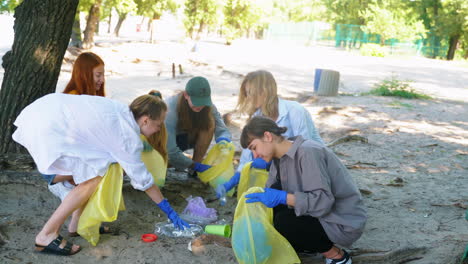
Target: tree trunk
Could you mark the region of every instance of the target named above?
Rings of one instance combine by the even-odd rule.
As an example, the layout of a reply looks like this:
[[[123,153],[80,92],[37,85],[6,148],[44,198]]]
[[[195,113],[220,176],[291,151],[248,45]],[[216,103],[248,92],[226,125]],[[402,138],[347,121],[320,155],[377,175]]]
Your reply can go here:
[[[154,43],[154,23],[153,19],[150,19],[151,23],[149,23],[150,27],[150,38],[149,42],[152,43]]]
[[[100,26],[99,19],[97,23],[96,22],[95,35],[99,35],[99,28]]]
[[[92,48],[94,45],[94,34],[96,30],[97,23],[99,22],[100,7],[102,2],[102,0],[96,0],[94,4],[91,7],[88,15],[86,27],[84,31],[84,33],[83,48],[88,49]]]
[[[126,17],[128,13],[120,14],[119,12],[119,18],[116,26],[114,30],[114,32],[115,36],[119,37],[119,32],[122,24],[126,18]]]
[[[148,19],[147,28],[147,32],[151,32],[152,25],[153,21],[152,19]]]
[[[112,15],[112,7],[111,10],[109,14],[108,26],[107,33],[110,34],[111,30]]]
[[[202,19],[199,24],[199,28],[197,32],[197,36],[196,38],[198,41],[201,37],[200,36],[203,30],[203,28],[205,24],[203,19]]]
[[[456,36],[451,36],[449,40],[449,47],[446,58],[448,60],[453,60],[455,55],[455,51],[456,51],[460,36],[461,35],[454,35]]]
[[[12,49],[4,55],[2,65],[5,71],[2,86],[0,92],[0,135],[0,153],[12,152],[17,153],[24,152],[23,148],[11,139],[14,128],[13,123],[23,108],[38,98],[55,90],[64,54],[69,43],[73,24],[79,0],[25,0],[15,9],[14,38]]]
[[[81,48],[82,46],[81,25],[80,27],[80,13],[81,12],[77,11],[74,21],[72,30],[71,41],[70,46]]]

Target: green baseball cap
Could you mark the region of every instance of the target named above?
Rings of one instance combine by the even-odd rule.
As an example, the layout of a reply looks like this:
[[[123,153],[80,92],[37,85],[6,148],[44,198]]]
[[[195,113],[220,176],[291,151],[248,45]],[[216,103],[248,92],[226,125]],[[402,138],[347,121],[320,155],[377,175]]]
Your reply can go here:
[[[193,105],[197,107],[202,106],[210,106],[212,105],[211,96],[211,91],[210,86],[207,79],[203,77],[199,76],[191,78],[186,85],[185,90],[190,97],[191,100]]]

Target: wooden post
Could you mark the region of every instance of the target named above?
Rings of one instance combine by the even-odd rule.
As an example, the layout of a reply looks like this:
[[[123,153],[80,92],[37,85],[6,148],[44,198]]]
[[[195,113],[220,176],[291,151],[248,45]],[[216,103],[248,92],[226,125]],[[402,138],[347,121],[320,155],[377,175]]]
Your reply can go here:
[[[175,63],[172,63],[172,77],[174,80],[175,76]]]
[[[183,74],[183,72],[184,74],[183,69],[181,64],[178,65],[179,69],[179,74]]]

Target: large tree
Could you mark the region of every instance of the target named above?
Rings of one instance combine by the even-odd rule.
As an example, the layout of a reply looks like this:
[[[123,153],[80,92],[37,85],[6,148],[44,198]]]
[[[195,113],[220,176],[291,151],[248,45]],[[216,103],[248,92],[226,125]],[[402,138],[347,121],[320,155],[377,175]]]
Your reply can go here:
[[[223,10],[225,19],[224,20],[224,27],[223,32],[226,38],[226,44],[230,44],[233,40],[241,36],[246,33],[248,34],[251,29],[255,30],[259,25],[260,20],[263,14],[262,9],[256,4],[258,3],[248,0],[227,0],[226,4]]]
[[[437,28],[438,32],[438,35],[445,35],[448,39],[448,50],[446,56],[446,60],[454,60],[455,52],[460,43],[463,42],[464,38],[468,29],[468,25],[467,21],[468,17],[468,3],[464,0],[451,0],[449,1],[443,1],[442,5],[442,9],[439,16],[439,21],[441,26]]]
[[[13,122],[24,107],[43,95],[54,92],[55,90],[62,62],[70,37],[75,14],[79,0],[25,0],[15,9],[14,38],[12,49],[4,55],[2,65],[5,71],[2,86],[0,92],[0,139],[0,153],[14,152],[18,153],[22,150],[19,145],[14,143],[11,138],[14,128]]]
[[[193,34],[195,29],[197,30],[197,34],[195,38],[199,38],[200,33],[202,32],[205,27],[209,27],[214,25],[217,21],[217,14],[218,4],[219,4],[217,0],[188,0],[185,2],[184,15],[185,13],[184,25],[187,31],[190,38],[194,38]]]
[[[91,6],[89,11],[85,30],[84,31],[83,48],[88,49],[92,48],[94,45],[94,35],[96,31],[100,18],[100,10],[102,2],[102,0],[96,0]]]
[[[178,2],[181,0],[135,0],[137,7],[137,14],[149,18],[148,25],[148,31],[150,31],[150,42],[152,43],[154,39],[153,31],[153,21],[159,20],[163,13],[163,12],[168,11],[175,14],[179,5]]]
[[[424,36],[426,31],[424,27],[423,21],[418,19],[414,11],[402,2],[397,1],[395,2],[387,2],[380,4],[370,4],[367,9],[359,13],[365,20],[364,30],[370,33],[378,34],[382,37],[380,39],[381,45],[384,45],[386,40],[391,39],[397,39],[400,41],[412,41],[421,37]]]

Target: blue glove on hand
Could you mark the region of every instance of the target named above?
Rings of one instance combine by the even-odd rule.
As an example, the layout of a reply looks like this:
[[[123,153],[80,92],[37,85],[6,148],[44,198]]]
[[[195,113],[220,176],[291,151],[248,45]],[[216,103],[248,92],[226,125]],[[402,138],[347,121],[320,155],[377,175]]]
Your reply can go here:
[[[252,168],[261,169],[266,169],[268,164],[264,159],[260,158],[256,158],[252,161],[251,166]]]
[[[248,203],[261,202],[265,205],[270,208],[276,207],[277,205],[282,204],[286,204],[287,193],[286,191],[278,190],[270,188],[264,188],[265,192],[261,193],[253,193],[245,195],[245,197],[249,199],[245,201]]]
[[[222,141],[231,142],[231,140],[229,138],[225,137],[220,137],[215,140],[216,143],[220,143]]]
[[[178,215],[172,208],[167,200],[168,199],[164,199],[158,204],[157,204],[162,211],[167,214],[168,217],[174,225],[174,227],[175,227],[181,230],[184,230],[184,227],[189,228],[190,228],[190,225],[188,224],[179,217]]]
[[[194,162],[194,165],[193,170],[197,172],[203,172],[211,168],[212,166],[196,162]]]
[[[227,191],[228,192],[239,183],[240,177],[240,172],[236,172],[232,178],[227,182],[223,184],[219,184],[216,189],[216,194],[218,198],[226,196]]]
[[[142,142],[143,144],[143,152],[149,152],[153,150],[153,148],[148,142],[143,140]]]

